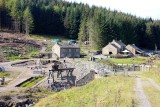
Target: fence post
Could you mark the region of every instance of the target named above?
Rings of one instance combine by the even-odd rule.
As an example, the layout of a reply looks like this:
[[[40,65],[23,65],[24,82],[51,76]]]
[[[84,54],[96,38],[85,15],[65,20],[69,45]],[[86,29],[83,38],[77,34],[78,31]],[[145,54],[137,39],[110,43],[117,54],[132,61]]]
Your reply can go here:
[[[1,81],[1,85],[4,85],[5,83],[5,77],[3,76]]]

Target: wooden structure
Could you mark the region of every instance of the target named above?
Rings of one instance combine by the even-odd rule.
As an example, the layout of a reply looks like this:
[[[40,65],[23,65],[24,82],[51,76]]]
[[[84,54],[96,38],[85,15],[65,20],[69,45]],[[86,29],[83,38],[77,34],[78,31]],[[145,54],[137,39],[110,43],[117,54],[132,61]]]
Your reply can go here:
[[[63,75],[62,77],[62,72],[65,72],[66,70],[66,75],[68,76],[72,76],[73,70],[76,68],[56,68],[58,69],[53,69],[49,70],[49,74],[48,81],[49,84],[49,80],[52,79],[54,84],[55,80],[54,73],[57,73],[57,77],[58,79],[60,75],[62,80]]]

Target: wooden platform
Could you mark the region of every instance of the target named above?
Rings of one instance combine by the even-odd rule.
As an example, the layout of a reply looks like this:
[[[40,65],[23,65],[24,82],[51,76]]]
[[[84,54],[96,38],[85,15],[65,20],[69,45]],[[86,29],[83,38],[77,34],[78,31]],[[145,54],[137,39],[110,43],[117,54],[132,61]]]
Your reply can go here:
[[[58,79],[60,75],[62,80],[63,75],[62,77],[62,72],[66,72],[66,76],[72,76],[73,70],[76,68],[60,68],[58,69],[53,69],[49,70],[49,75],[48,80],[53,79],[53,83],[54,81],[54,77],[55,79],[54,74],[55,73],[57,73],[57,77]]]

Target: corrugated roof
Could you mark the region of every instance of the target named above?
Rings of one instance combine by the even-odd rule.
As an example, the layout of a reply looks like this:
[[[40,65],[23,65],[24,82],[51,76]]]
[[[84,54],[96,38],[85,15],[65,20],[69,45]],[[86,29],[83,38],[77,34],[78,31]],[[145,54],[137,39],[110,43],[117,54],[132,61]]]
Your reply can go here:
[[[79,48],[79,46],[77,44],[65,42],[58,42],[60,43],[56,43],[62,48]]]

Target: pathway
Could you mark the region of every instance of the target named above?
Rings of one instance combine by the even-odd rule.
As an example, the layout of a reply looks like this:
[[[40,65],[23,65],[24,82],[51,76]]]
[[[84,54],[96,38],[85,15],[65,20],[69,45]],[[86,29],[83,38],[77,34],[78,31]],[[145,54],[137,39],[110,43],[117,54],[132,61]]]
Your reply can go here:
[[[15,62],[19,62],[17,61],[11,61],[13,62],[8,62],[0,63],[0,65],[5,67],[7,71],[20,71],[21,73],[14,79],[5,86],[4,87],[0,87],[0,93],[3,93],[4,92],[17,90],[19,88],[15,87],[15,86],[28,79],[34,76],[39,76],[37,74],[33,74],[33,72],[30,68],[24,67],[13,67],[12,68],[11,63]]]
[[[142,78],[136,78],[136,95],[139,97],[140,105],[138,106],[143,107],[151,107],[151,104],[147,97],[145,93],[144,94],[143,85],[141,79]]]
[[[139,106],[142,107],[152,107],[150,102],[147,97],[143,89],[143,86],[146,85],[146,84],[142,83],[145,81],[143,81],[140,79],[143,78],[149,80],[145,82],[147,83],[148,84],[151,84],[155,89],[160,91],[160,87],[153,79],[144,77],[137,77],[136,80],[136,99],[138,96],[139,100]]]

